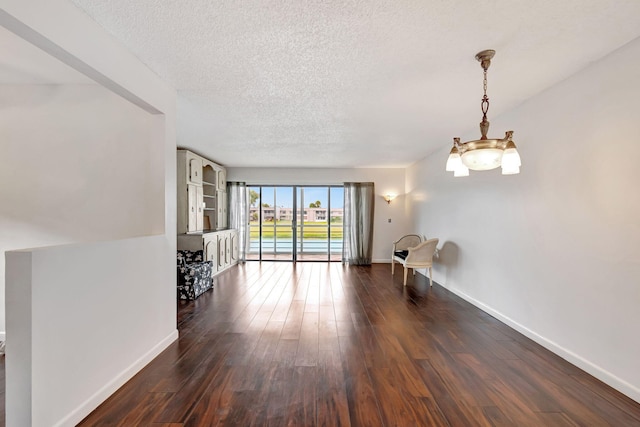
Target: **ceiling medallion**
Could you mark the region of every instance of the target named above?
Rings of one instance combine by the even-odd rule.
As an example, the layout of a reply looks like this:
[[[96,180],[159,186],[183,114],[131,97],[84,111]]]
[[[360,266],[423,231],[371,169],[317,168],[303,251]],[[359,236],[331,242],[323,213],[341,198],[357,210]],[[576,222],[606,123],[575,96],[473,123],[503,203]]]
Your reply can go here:
[[[520,173],[521,160],[515,145],[512,139],[513,131],[507,131],[503,139],[490,139],[486,137],[490,124],[486,117],[489,107],[489,99],[487,95],[487,71],[495,54],[495,50],[485,50],[478,53],[475,57],[480,63],[483,70],[484,77],[483,82],[484,95],[481,104],[481,108],[483,115],[480,125],[481,139],[461,143],[459,138],[454,138],[454,142],[446,164],[446,171],[453,171],[455,177],[469,176],[469,169],[481,171],[494,169],[501,166],[503,175],[511,175]]]

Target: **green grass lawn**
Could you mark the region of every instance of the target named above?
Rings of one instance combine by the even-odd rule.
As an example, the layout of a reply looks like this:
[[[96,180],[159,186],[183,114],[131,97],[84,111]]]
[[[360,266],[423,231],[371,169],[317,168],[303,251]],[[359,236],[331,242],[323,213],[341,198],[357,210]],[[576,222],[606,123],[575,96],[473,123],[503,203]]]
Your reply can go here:
[[[291,221],[276,221],[274,226],[274,222],[263,222],[262,227],[263,227],[262,234],[263,238],[273,238],[275,233],[276,238],[292,238],[292,234]],[[303,239],[327,239],[328,235],[327,222],[305,222],[303,229]],[[331,234],[330,238],[333,240],[341,240],[343,236],[342,222],[339,223],[331,223]],[[250,221],[250,235],[251,239],[259,239],[260,225],[258,221]]]

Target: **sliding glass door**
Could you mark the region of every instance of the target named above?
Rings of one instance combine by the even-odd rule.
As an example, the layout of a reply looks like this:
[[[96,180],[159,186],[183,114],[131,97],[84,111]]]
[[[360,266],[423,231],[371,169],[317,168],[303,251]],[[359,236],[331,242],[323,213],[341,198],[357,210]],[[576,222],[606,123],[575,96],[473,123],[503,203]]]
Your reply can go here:
[[[258,187],[250,187],[250,249],[247,259],[278,260],[290,261],[294,260],[294,230],[293,226],[294,200],[294,188],[290,186],[262,186]]]
[[[311,261],[324,260],[340,261],[342,252],[342,215],[343,191],[342,187],[313,186],[296,187],[296,211],[297,215],[296,228],[296,260],[307,260]]]
[[[343,200],[344,194],[342,186],[250,186],[250,249],[246,259],[253,260],[319,261],[340,261],[342,254],[342,232]]]

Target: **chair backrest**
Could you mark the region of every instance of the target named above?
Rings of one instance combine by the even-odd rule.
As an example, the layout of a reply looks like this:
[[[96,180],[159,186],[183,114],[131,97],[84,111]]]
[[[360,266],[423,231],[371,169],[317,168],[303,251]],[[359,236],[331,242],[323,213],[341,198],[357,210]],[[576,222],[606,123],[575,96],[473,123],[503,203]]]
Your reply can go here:
[[[420,250],[420,257],[422,258],[431,259],[433,256],[439,242],[439,238],[433,238],[425,241],[415,250]]]
[[[433,260],[433,256],[439,241],[438,237],[433,239],[430,239],[423,242],[416,247],[412,248],[404,261],[404,266],[411,268],[422,268],[431,267]]]
[[[407,250],[408,248],[418,246],[423,240],[422,236],[415,234],[409,234],[402,237],[395,242],[394,241],[395,250]]]

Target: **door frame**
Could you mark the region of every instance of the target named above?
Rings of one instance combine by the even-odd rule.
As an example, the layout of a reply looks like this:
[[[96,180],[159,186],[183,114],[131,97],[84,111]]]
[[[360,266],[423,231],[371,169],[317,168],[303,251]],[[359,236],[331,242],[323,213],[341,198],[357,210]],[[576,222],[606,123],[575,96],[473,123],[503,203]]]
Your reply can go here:
[[[340,262],[341,259],[331,260],[331,231],[332,227],[331,220],[331,188],[343,188],[343,185],[317,184],[311,184],[307,185],[299,184],[286,185],[282,184],[275,185],[263,184],[246,184],[250,190],[254,190],[258,189],[259,200],[258,213],[258,222],[259,226],[258,231],[259,240],[258,249],[258,259],[251,259],[247,258],[247,261],[271,261],[296,262]],[[263,199],[263,188],[274,188],[274,204],[278,203],[275,194],[276,188],[292,188],[292,221],[291,225],[292,237],[292,243],[291,258],[283,259],[264,259],[263,254],[263,246],[262,242],[263,236],[263,211],[262,207]],[[304,231],[304,206],[298,207],[298,189],[303,189],[306,188],[327,188],[327,246],[326,259],[316,260],[310,260],[298,259],[298,243],[299,239],[298,232],[298,219],[302,217],[302,223],[301,230]],[[278,226],[274,226],[274,240],[276,232]],[[275,220],[276,208],[274,205],[274,222]],[[277,244],[276,239],[273,244]],[[338,226],[343,228],[343,225]]]

